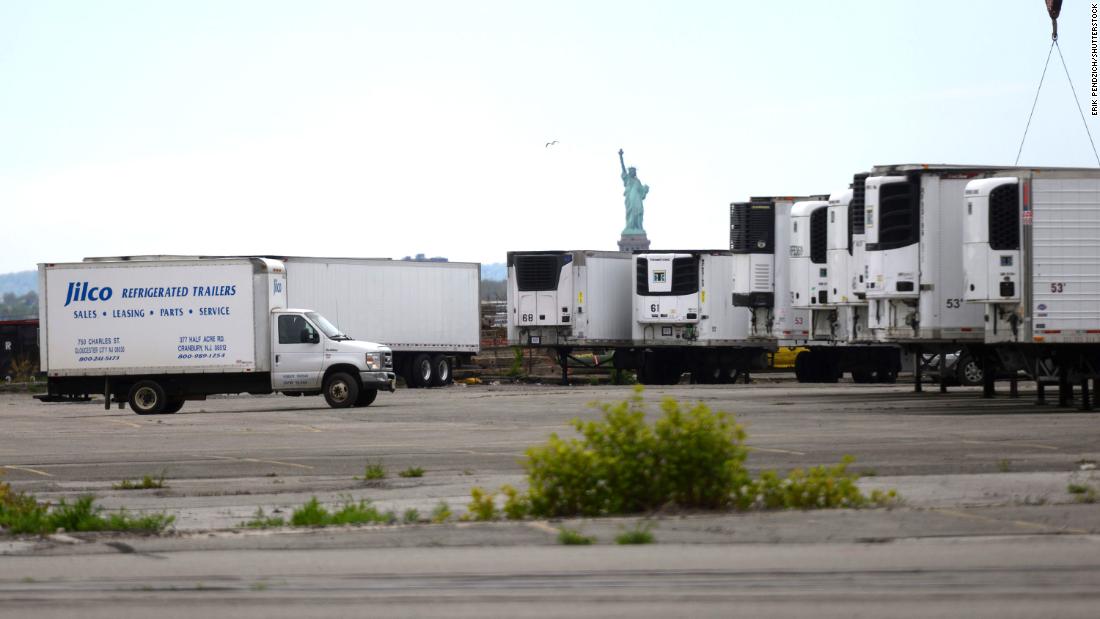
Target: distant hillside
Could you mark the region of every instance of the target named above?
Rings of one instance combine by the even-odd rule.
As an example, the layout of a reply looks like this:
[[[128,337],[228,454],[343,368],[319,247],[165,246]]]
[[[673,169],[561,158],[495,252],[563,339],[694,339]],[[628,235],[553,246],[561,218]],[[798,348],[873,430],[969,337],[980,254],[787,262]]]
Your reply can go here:
[[[24,271],[4,274],[0,274],[0,297],[6,293],[10,293],[20,296],[24,295],[29,292],[37,292],[37,272],[33,270]]]
[[[507,279],[507,267],[505,263],[498,263],[485,264],[481,264],[481,280],[504,281]]]

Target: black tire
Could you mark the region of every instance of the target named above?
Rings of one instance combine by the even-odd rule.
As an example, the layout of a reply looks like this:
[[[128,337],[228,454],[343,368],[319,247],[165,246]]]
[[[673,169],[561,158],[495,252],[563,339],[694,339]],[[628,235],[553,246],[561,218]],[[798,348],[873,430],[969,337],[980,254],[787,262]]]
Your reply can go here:
[[[795,359],[795,370],[796,378],[799,383],[807,383],[816,382],[815,370],[816,368],[815,361],[815,357],[811,351],[805,351],[797,355]]]
[[[427,354],[421,353],[414,356],[409,365],[409,371],[406,380],[409,387],[414,388],[430,387],[433,373],[432,364],[432,358]]]
[[[964,354],[960,358],[956,365],[956,378],[959,384],[965,386],[978,386],[983,384],[984,380],[984,372],[982,367],[976,358],[968,354]]]
[[[138,415],[147,415],[162,414],[168,404],[168,399],[164,389],[158,382],[151,380],[141,380],[132,386],[128,394],[128,400],[131,410]]]
[[[162,413],[167,414],[173,414],[181,410],[186,400],[180,399],[171,399],[166,405]]]
[[[851,374],[853,382],[859,384],[867,384],[876,382],[876,378],[875,371],[867,368],[860,368],[851,371]]]
[[[453,382],[453,377],[451,363],[449,358],[441,354],[437,354],[432,357],[431,362],[432,366],[431,385],[437,387],[449,385]]]
[[[371,405],[375,400],[379,390],[372,388],[365,388],[360,391],[357,399],[355,402],[355,407],[366,407]]]
[[[323,389],[324,398],[331,408],[347,408],[355,405],[358,399],[360,390],[358,381],[349,374],[342,372],[335,372],[326,378]]]

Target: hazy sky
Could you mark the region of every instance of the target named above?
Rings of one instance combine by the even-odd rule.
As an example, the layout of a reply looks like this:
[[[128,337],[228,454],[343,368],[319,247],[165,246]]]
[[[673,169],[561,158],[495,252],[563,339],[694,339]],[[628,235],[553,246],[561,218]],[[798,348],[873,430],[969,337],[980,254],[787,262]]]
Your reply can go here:
[[[881,0],[753,2],[481,2],[376,2],[2,1],[0,7],[0,272],[33,268],[37,262],[77,260],[87,255],[264,253],[395,257],[420,252],[468,261],[498,262],[514,249],[613,249],[625,219],[617,153],[620,146],[650,189],[644,226],[655,248],[728,248],[728,203],[754,195],[828,192],[846,186],[853,173],[883,162],[1013,163],[1050,42],[1050,26],[1042,0]],[[1021,162],[1036,165],[1096,165],[1055,53]],[[1090,2],[1066,0],[1060,24],[1061,45],[1083,105],[1088,113]]]

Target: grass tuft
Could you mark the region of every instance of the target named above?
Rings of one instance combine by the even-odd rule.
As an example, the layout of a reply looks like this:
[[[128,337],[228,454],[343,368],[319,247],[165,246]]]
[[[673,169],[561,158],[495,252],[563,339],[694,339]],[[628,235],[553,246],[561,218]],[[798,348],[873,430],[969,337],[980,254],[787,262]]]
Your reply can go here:
[[[652,526],[647,523],[639,523],[632,529],[626,530],[616,536],[615,540],[617,544],[624,545],[633,545],[650,544],[655,542],[655,538],[651,530]]]
[[[365,466],[364,474],[362,479],[368,481],[384,479],[387,475],[386,470],[381,461],[369,463]]]
[[[399,472],[399,476],[405,478],[416,478],[423,477],[425,472],[423,468],[419,467],[410,467],[406,469]]]
[[[132,481],[128,479],[124,479],[119,483],[112,486],[114,489],[123,490],[151,489],[160,489],[166,487],[165,480],[166,474],[162,471],[158,477],[154,477],[150,475],[146,475],[139,481]]]
[[[596,541],[595,537],[587,536],[583,535],[580,531],[562,527],[559,531],[557,538],[558,542],[563,545],[591,545]]]

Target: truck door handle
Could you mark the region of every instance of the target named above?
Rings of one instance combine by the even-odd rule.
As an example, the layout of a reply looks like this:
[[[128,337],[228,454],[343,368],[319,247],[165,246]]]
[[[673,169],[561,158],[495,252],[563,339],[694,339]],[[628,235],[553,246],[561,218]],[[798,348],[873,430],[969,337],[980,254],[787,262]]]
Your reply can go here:
[[[280,358],[280,355],[276,354],[275,357],[275,362],[278,363]]]

